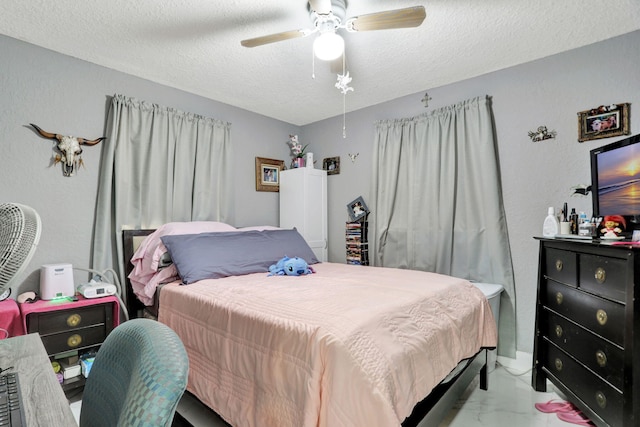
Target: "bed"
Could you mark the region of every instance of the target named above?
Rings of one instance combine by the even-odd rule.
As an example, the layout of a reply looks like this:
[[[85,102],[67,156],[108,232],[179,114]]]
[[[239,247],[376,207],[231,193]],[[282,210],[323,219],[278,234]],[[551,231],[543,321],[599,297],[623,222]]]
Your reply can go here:
[[[477,373],[481,374],[481,388],[486,389],[486,349],[496,347],[497,333],[489,305],[483,294],[466,280],[426,272],[319,262],[297,231],[263,227],[239,229],[223,223],[169,223],[155,230],[127,230],[123,232],[128,278],[128,305],[132,318],[143,312],[174,329],[185,345],[191,363],[187,391],[233,426],[436,426]],[[268,266],[285,255],[305,258],[315,273],[301,276],[268,276]]]

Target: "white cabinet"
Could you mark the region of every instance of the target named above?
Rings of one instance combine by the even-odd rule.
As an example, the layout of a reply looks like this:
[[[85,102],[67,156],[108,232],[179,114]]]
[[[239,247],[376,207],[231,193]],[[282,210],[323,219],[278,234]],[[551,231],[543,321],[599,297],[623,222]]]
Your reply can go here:
[[[315,254],[319,261],[324,262],[328,260],[328,234],[327,211],[327,176],[326,171],[317,169],[303,167],[282,171],[280,175],[280,228],[296,228],[305,239]],[[287,254],[294,257],[296,254]]]

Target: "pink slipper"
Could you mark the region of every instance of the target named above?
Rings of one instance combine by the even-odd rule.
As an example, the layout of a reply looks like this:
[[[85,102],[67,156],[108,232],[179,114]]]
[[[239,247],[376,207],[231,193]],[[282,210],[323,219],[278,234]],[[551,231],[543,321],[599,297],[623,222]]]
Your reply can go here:
[[[583,413],[576,409],[572,411],[566,412],[558,412],[557,417],[561,420],[570,423],[583,426],[588,426],[593,427],[594,425]]]
[[[551,400],[545,403],[535,403],[535,408],[541,412],[548,413],[555,413],[572,411],[576,410],[575,406],[571,403],[566,401],[559,401]]]

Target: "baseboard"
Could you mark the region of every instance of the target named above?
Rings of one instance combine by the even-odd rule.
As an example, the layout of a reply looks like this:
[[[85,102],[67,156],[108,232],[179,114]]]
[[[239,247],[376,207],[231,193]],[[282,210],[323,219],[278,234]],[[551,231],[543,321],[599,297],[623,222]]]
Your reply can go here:
[[[533,363],[533,354],[531,353],[520,351],[516,351],[516,358],[510,358],[502,356],[497,356],[497,362],[501,365],[517,373],[524,373],[532,369]]]

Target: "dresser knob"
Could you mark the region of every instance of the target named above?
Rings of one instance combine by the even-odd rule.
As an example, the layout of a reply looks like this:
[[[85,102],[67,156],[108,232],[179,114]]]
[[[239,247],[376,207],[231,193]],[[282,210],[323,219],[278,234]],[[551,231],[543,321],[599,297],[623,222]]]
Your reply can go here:
[[[557,358],[555,360],[555,367],[557,371],[562,371],[563,365],[563,363],[561,359]]]
[[[558,272],[562,271],[563,267],[563,263],[562,260],[558,259],[557,261],[556,259],[555,265],[556,269]]]
[[[561,305],[563,301],[563,294],[561,292],[557,292],[556,297],[556,301],[558,305]]]
[[[68,317],[66,322],[69,327],[75,327],[80,324],[81,320],[81,316],[78,314],[73,314]]]
[[[596,400],[597,403],[600,408],[605,409],[607,405],[607,401],[606,397],[603,392],[599,391],[597,391],[595,396]]]
[[[598,309],[596,313],[596,317],[598,322],[601,326],[604,326],[607,322],[608,319],[606,311],[602,309]]]
[[[76,334],[75,334],[71,336],[70,336],[67,341],[67,345],[70,347],[76,347],[80,345],[82,341],[82,337],[80,335]]]
[[[596,355],[596,359],[597,363],[600,367],[605,367],[607,364],[607,359],[606,355],[603,350],[598,350],[595,355]]]
[[[606,274],[605,270],[601,267],[598,267],[595,272],[595,277],[596,281],[600,284],[604,283],[606,279]]]
[[[560,325],[556,325],[555,330],[555,332],[558,338],[562,337],[563,333],[563,330],[561,326]]]

